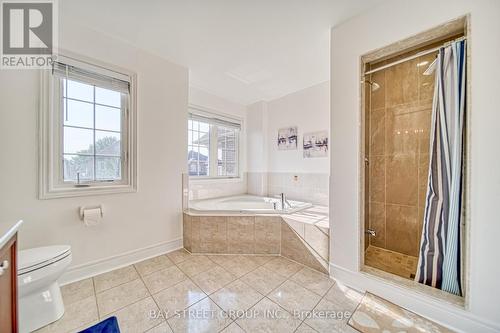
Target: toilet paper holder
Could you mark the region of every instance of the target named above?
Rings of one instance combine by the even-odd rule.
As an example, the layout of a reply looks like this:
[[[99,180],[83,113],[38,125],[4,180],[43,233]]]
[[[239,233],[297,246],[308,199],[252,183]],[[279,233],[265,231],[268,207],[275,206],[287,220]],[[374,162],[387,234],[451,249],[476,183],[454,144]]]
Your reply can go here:
[[[84,210],[95,209],[99,209],[100,211],[100,216],[103,217],[104,215],[104,213],[102,205],[97,205],[99,206],[90,206],[88,207],[84,206],[80,207],[79,212],[80,219],[83,221],[84,217]]]

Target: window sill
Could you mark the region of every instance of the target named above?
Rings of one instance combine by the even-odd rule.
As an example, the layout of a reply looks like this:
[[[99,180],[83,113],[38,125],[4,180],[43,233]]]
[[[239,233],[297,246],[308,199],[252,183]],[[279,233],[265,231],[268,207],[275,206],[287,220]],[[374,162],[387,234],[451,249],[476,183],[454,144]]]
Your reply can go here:
[[[51,199],[72,197],[89,196],[103,195],[121,193],[126,193],[137,192],[137,188],[135,186],[126,184],[127,185],[95,185],[87,187],[63,187],[51,189],[46,191],[42,191],[39,195],[39,199]]]

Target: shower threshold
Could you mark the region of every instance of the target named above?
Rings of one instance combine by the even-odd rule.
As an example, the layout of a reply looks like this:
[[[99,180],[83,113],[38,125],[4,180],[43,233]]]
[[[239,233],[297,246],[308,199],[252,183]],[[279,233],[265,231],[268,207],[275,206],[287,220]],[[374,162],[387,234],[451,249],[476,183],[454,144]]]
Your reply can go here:
[[[416,272],[418,261],[417,257],[407,255],[370,245],[365,252],[365,265],[390,273],[397,275],[404,278],[413,280]]]

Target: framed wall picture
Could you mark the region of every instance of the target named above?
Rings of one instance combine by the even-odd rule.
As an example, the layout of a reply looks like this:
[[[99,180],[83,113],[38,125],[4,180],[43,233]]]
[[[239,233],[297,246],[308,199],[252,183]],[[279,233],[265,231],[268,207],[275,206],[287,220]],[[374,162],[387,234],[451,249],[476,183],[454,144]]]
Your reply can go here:
[[[303,158],[328,157],[328,131],[319,131],[317,132],[305,133],[303,137]]]
[[[278,130],[278,141],[277,139],[278,150],[297,150],[297,142],[298,140],[297,135],[298,131],[297,126],[293,127],[282,128]]]

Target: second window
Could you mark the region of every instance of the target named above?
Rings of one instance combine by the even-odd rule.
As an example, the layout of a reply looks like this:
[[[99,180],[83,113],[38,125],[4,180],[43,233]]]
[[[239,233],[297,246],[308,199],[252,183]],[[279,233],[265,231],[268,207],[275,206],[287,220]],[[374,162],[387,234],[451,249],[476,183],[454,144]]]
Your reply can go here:
[[[220,116],[203,113],[202,114],[191,112],[188,121],[188,172],[191,177],[210,178],[233,178],[239,176],[239,135],[241,127],[241,122],[237,120],[229,119]]]

